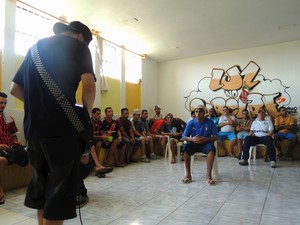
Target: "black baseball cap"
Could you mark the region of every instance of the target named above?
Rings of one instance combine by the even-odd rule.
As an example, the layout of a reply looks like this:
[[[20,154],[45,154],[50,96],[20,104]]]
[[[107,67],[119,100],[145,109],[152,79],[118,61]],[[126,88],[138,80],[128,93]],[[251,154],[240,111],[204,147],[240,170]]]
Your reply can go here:
[[[83,35],[84,38],[86,43],[89,44],[92,39],[92,34],[89,28],[84,24],[78,21],[73,21],[69,24],[68,25],[60,22],[54,24],[53,28],[53,32],[56,34],[59,34],[64,32],[68,30],[71,30],[79,33]]]

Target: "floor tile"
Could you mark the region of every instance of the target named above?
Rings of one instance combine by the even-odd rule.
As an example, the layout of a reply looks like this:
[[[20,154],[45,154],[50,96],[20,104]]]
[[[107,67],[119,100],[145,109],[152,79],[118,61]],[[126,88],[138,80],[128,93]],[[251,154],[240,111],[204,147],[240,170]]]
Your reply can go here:
[[[218,157],[219,176],[215,178],[216,186],[209,186],[206,182],[206,158],[195,157],[193,175],[193,182],[188,184],[181,184],[180,180],[184,175],[184,163],[169,164],[164,158],[153,160],[149,163],[135,163],[123,168],[114,168],[114,171],[103,178],[96,177],[92,174],[84,181],[91,201],[79,211],[84,225],[228,225],[291,225],[300,224],[300,161],[278,161],[278,168],[274,169],[261,159],[257,159],[255,164],[247,166],[240,166],[237,159],[229,157]],[[37,224],[36,217],[36,210],[27,208],[23,205],[26,188],[5,192],[6,203],[0,206],[0,224],[11,225],[27,225]],[[80,216],[76,218],[65,221],[65,225],[80,225]]]

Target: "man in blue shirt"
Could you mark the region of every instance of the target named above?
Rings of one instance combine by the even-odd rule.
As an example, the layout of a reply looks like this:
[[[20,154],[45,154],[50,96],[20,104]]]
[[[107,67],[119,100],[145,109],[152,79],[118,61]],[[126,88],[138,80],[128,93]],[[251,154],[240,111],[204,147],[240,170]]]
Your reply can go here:
[[[207,154],[207,182],[211,185],[216,183],[212,178],[211,174],[215,155],[216,154],[216,150],[213,143],[217,140],[217,128],[213,121],[205,117],[205,109],[203,105],[199,105],[195,107],[195,111],[196,117],[188,123],[182,136],[182,138],[187,142],[183,147],[184,154],[183,156],[185,163],[186,173],[185,177],[180,181],[183,183],[190,183],[192,180],[190,164],[190,157],[196,152],[202,152]]]

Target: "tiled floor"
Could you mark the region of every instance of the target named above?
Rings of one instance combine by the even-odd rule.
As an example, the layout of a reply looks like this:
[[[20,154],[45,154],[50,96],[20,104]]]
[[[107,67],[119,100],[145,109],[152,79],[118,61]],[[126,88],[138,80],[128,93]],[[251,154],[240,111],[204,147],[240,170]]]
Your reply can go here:
[[[105,178],[98,178],[92,175],[86,179],[90,201],[81,211],[82,220],[85,225],[107,224],[114,225],[152,225],[156,224],[163,225],[200,225],[204,224],[215,225],[233,225],[237,224],[258,225],[290,225],[300,224],[300,161],[287,161],[278,163],[278,168],[273,169],[261,159],[256,160],[256,165],[241,167],[235,158],[225,157],[219,159],[219,176],[216,186],[208,186],[205,181],[206,165],[205,158],[197,158],[194,165],[195,171],[193,175],[194,182],[187,184],[181,184],[180,179],[183,175],[183,163],[171,164],[164,159],[154,160],[150,164],[141,163],[133,164],[123,168],[117,168]],[[23,225],[37,224],[36,220],[35,211],[24,207],[23,202],[25,189],[22,189],[6,193],[6,203],[0,207],[0,225],[7,225],[14,224]],[[78,218],[66,221],[65,224],[73,225],[80,224],[80,219]]]

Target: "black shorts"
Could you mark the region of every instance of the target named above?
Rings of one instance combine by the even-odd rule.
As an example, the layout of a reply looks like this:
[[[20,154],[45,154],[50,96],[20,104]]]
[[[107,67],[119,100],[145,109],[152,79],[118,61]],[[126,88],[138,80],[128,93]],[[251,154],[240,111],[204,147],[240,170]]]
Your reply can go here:
[[[33,171],[33,176],[27,190],[25,201],[25,206],[36,209],[42,209],[44,218],[50,220],[61,220],[70,219],[76,217],[75,201],[79,186],[79,167],[81,142],[78,136],[64,136],[62,137],[46,138],[28,141],[28,150],[29,158]]]

